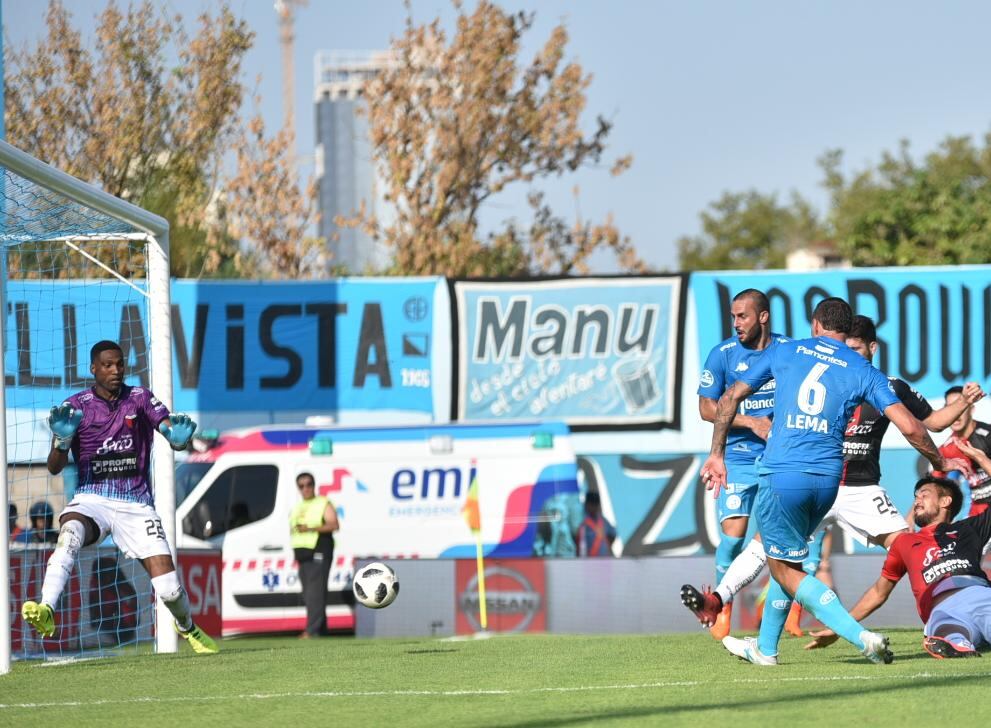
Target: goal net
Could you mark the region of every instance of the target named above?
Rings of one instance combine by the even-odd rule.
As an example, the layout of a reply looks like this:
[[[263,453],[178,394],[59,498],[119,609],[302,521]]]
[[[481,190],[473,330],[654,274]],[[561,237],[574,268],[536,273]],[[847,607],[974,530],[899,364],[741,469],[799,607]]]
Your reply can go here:
[[[59,512],[71,498],[77,482],[73,462],[60,474],[51,476],[46,465],[52,438],[46,421],[50,408],[91,384],[89,348],[102,338],[118,341],[126,359],[128,384],[150,387],[159,399],[171,406],[171,349],[166,221],[43,164],[0,141],[0,265],[4,274],[0,306],[6,313],[2,339],[5,382],[0,433],[7,463],[0,489],[0,504],[9,514],[2,546],[8,567],[2,576],[0,622],[0,673],[9,669],[10,659],[95,656],[156,647],[161,651],[175,651],[176,640],[169,621],[158,615],[151,584],[140,563],[124,557],[109,540],[83,550],[56,610],[57,629],[53,637],[42,639],[19,616],[23,600],[39,598],[42,579],[57,536]],[[155,444],[152,469],[158,511],[174,546],[174,496],[172,452],[163,442]]]

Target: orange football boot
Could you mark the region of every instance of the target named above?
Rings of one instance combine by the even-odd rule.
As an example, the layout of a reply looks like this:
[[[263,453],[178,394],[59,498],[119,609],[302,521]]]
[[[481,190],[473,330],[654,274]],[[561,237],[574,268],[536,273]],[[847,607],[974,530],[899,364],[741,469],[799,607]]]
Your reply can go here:
[[[710,633],[715,640],[721,641],[730,634],[731,626],[732,602],[724,605],[716,619],[714,624],[710,628]]]

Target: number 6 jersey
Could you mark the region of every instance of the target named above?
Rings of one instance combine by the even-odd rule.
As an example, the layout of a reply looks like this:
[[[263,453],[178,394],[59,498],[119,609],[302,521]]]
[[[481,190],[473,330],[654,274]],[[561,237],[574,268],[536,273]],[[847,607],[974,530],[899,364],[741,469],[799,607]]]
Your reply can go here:
[[[749,369],[739,379],[755,390],[772,378],[777,382],[772,427],[764,455],[758,473],[799,472],[839,476],[842,470],[843,456],[842,443],[851,411],[862,401],[867,401],[881,412],[898,401],[886,377],[862,356],[839,341],[828,337],[819,337],[777,344],[753,361]]]

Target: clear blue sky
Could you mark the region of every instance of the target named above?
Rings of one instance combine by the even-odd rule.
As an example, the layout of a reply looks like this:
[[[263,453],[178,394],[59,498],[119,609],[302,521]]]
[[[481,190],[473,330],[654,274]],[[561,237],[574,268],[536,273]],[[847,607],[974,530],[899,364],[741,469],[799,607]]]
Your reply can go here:
[[[562,212],[571,212],[571,186],[581,186],[581,213],[597,220],[612,212],[620,228],[631,236],[643,257],[655,267],[677,268],[675,241],[679,236],[699,232],[698,213],[727,190],[758,189],[785,198],[793,188],[822,208],[826,202],[816,158],[829,147],[845,149],[847,170],[860,169],[907,138],[918,155],[934,148],[947,134],[981,136],[991,129],[991,98],[986,80],[991,72],[991,3],[974,0],[939,3],[928,1],[780,0],[737,3],[709,0],[693,2],[500,0],[506,10],[535,9],[538,18],[529,38],[531,52],[558,22],[565,21],[571,37],[568,54],[595,76],[589,93],[588,124],[598,112],[613,120],[611,155],[634,154],[634,168],[617,179],[597,169],[543,186]],[[312,0],[297,12],[295,49],[298,146],[300,153],[313,153],[313,57],[318,50],[366,50],[383,48],[404,29],[405,10],[401,0]],[[230,4],[257,32],[256,44],[246,60],[245,81],[251,84],[259,73],[267,123],[273,128],[281,122],[280,59],[277,18],[271,0],[238,0]],[[43,0],[2,0],[6,45],[34,41],[43,30]],[[412,0],[413,19],[424,22],[440,15],[449,28],[454,12],[448,0]],[[82,27],[87,28],[105,0],[64,0]],[[190,18],[217,4],[203,0],[161,0],[161,4]],[[526,212],[511,198],[488,212],[489,220]]]

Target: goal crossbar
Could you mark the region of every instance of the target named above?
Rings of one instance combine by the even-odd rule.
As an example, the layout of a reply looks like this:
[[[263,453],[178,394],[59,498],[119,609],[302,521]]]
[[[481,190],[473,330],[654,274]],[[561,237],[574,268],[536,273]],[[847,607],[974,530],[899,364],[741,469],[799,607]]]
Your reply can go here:
[[[82,181],[35,158],[0,139],[0,165],[41,186],[64,195],[98,211],[121,220],[155,237],[168,255],[169,224],[165,219]]]

